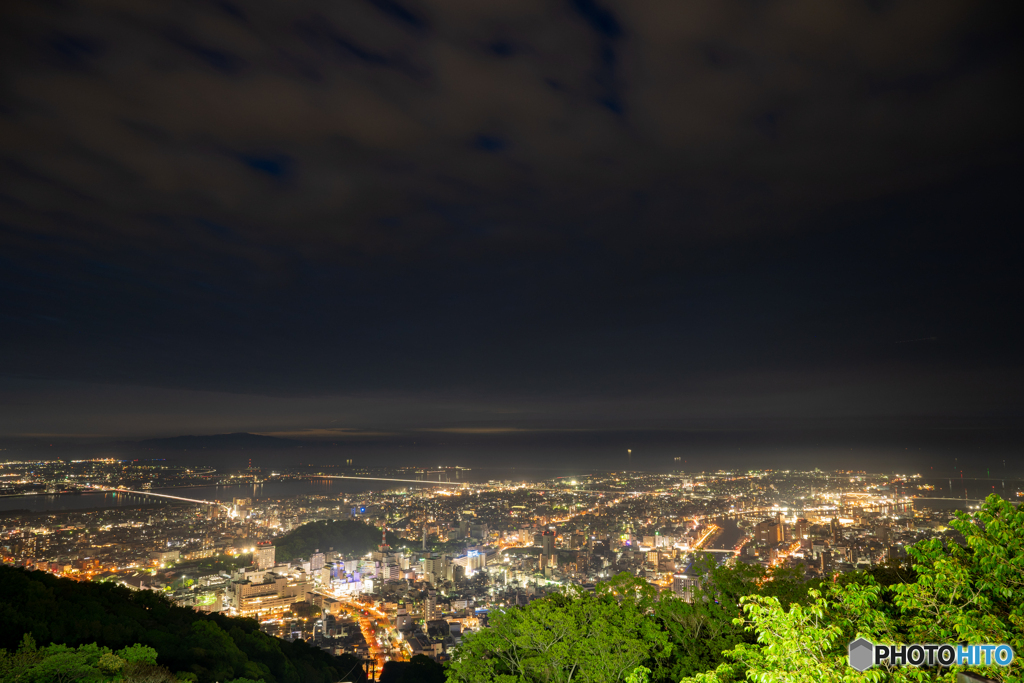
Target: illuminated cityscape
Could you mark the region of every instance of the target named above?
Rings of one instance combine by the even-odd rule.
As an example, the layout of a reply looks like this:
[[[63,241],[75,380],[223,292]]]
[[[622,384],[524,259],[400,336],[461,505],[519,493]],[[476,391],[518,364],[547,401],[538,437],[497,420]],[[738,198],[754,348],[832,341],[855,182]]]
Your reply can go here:
[[[968,509],[980,500],[944,497],[919,474],[883,475],[860,472],[766,471],[661,474],[621,471],[533,481],[498,480],[470,481],[472,469],[351,468],[344,474],[250,468],[242,473],[103,460],[8,463],[0,468],[4,488],[26,495],[79,490],[124,498],[118,506],[76,511],[5,512],[1,518],[3,562],[85,581],[106,581],[160,593],[193,610],[256,618],[266,633],[288,639],[302,638],[334,654],[351,653],[382,668],[386,660],[404,661],[419,653],[444,663],[466,634],[486,627],[489,611],[524,604],[573,584],[586,588],[624,571],[688,600],[709,565],[744,563],[799,568],[808,578],[827,577],[905,558],[905,548],[922,539],[947,536],[951,509]],[[347,520],[366,525],[392,539],[357,552],[324,547],[304,555],[279,557],[276,545],[304,525]],[[340,481],[370,483],[375,488],[355,493],[306,493],[278,499],[259,493],[275,483]],[[241,479],[258,495],[216,501],[188,497],[190,487],[208,491],[210,482],[236,487]]]

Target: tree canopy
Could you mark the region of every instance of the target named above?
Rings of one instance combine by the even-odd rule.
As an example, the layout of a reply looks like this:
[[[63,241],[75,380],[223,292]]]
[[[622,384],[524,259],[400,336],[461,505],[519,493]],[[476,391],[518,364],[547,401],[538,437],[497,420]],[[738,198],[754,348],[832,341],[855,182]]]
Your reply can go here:
[[[379,528],[357,520],[342,520],[340,521],[316,521],[302,525],[274,542],[276,549],[276,559],[283,561],[308,557],[318,550],[326,552],[330,549],[339,552],[344,556],[360,556],[375,549],[380,544],[381,532]],[[388,534],[388,544],[398,544],[398,538],[392,534]]]
[[[651,598],[646,582],[622,577],[613,585],[607,584],[594,594],[576,589],[535,601],[522,609],[515,608],[490,614],[489,628],[468,635],[449,668],[448,681],[464,683],[539,681],[558,683],[590,683],[621,681],[643,662],[665,658],[672,652],[667,635],[645,612]]]
[[[181,683],[181,679],[177,678],[170,670],[157,664],[157,652],[151,648],[135,645],[113,652],[108,648],[98,646],[94,643],[80,646],[76,648],[61,644],[52,644],[39,649],[30,634],[25,634],[16,651],[12,653],[0,649],[0,683],[104,683],[108,681],[144,681],[148,683]]]

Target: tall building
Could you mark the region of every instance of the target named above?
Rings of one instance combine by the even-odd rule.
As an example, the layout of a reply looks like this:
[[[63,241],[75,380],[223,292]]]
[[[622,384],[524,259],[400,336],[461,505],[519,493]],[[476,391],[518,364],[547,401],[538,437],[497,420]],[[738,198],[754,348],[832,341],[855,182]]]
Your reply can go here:
[[[428,589],[426,599],[424,603],[424,620],[427,621],[434,620],[437,615],[437,607],[436,590],[432,589]]]
[[[659,567],[661,556],[660,552],[656,550],[652,550],[647,552],[647,558],[646,556],[647,564],[657,573]]]
[[[445,578],[445,564],[442,558],[435,554],[430,557],[423,560],[423,571],[425,580],[431,584],[436,584]]]
[[[553,531],[545,531],[541,536],[541,549],[542,565],[546,566],[550,563],[551,559],[555,552],[554,541],[555,543],[555,536]]]
[[[757,541],[770,544],[781,542],[784,538],[783,527],[775,520],[769,519],[758,523],[755,527],[755,537]]]
[[[832,574],[833,570],[833,560],[832,553],[827,550],[820,553],[820,568],[823,575],[827,576]]]
[[[257,544],[254,556],[253,561],[257,569],[262,570],[273,568],[276,563],[276,547],[267,541],[262,541]]]
[[[842,538],[842,528],[838,518],[833,518],[831,522],[831,529],[833,542],[836,546],[841,542]]]
[[[691,574],[676,574],[673,578],[672,590],[675,595],[687,602],[692,603],[696,593],[700,588],[702,581],[701,577]]]
[[[783,513],[779,512],[777,515],[777,524],[779,528],[778,534],[780,541],[788,541],[792,540],[791,535],[792,529],[787,529]]]
[[[320,552],[318,548],[310,557],[310,567],[311,571],[316,571],[324,567],[326,563],[325,554]]]

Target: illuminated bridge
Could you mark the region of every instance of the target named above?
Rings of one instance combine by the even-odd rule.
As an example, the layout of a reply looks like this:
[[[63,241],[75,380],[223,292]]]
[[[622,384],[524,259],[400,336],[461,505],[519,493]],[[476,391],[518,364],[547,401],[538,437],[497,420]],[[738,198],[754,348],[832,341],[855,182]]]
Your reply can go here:
[[[213,501],[200,499],[196,499],[159,493],[147,490],[131,490],[124,488],[110,487],[99,485],[89,485],[92,489],[106,492],[117,493],[131,494],[147,496],[206,505],[219,506],[229,511],[232,510],[231,506],[218,501]]]
[[[416,480],[392,478],[347,476],[341,475],[310,475],[311,478],[323,478],[353,480],[365,480],[407,483],[438,486],[458,486],[465,487],[469,486],[469,482],[452,482],[424,480]],[[478,484],[474,486],[486,486]]]

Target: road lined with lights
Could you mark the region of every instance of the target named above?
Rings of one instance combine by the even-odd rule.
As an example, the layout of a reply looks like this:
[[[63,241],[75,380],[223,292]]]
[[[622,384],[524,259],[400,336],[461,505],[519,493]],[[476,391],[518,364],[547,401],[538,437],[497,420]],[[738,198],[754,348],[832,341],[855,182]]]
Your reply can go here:
[[[366,605],[347,596],[342,596],[332,592],[322,591],[321,594],[330,596],[339,600],[340,607],[357,619],[370,655],[377,663],[377,675],[379,676],[387,660],[405,661],[405,654],[400,647],[396,648],[389,642],[391,652],[385,652],[376,636],[375,625],[386,631],[391,628],[390,622],[384,614],[372,606]]]

